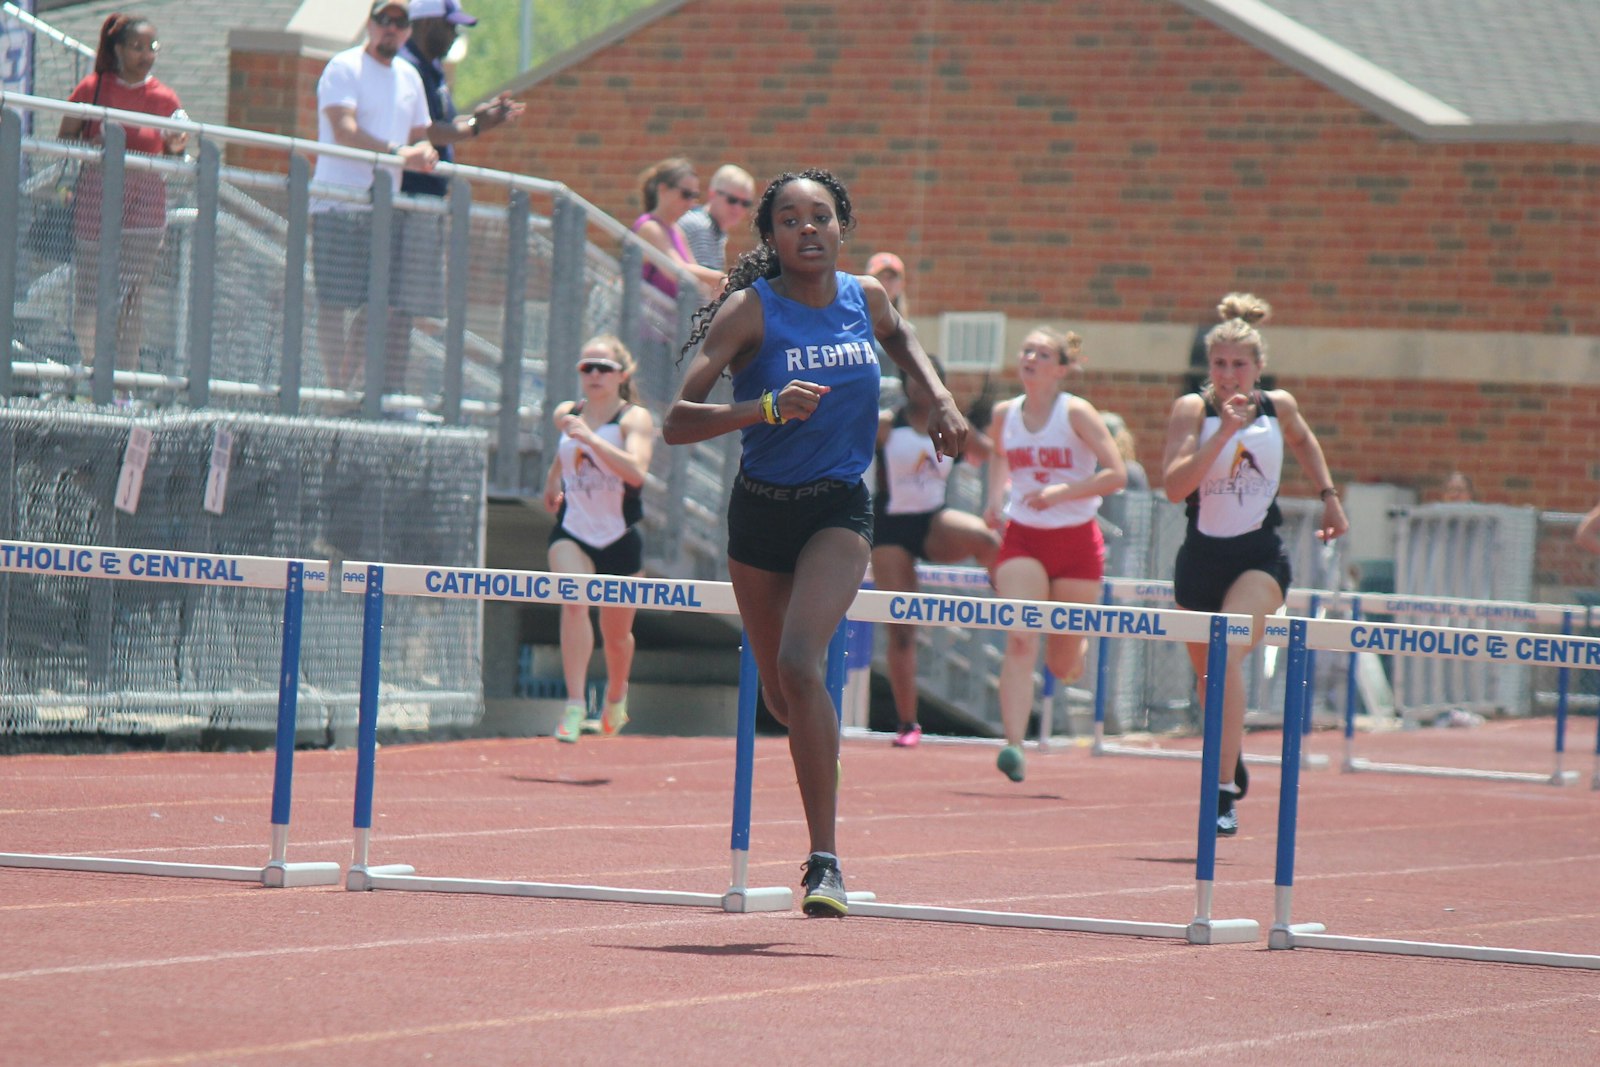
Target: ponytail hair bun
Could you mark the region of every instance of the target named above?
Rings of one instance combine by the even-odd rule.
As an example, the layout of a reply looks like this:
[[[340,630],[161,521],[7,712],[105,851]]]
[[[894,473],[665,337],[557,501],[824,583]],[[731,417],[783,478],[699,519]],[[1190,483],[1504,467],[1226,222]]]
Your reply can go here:
[[[1270,305],[1264,300],[1251,293],[1233,292],[1224,296],[1217,307],[1218,316],[1221,321],[1240,320],[1252,326],[1264,321],[1269,317],[1271,310]]]

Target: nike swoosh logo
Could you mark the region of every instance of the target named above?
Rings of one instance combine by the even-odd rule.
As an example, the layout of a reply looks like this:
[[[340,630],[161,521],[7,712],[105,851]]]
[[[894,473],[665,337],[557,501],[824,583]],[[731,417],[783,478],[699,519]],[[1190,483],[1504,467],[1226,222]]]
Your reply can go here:
[[[861,325],[861,320],[855,320],[850,323],[844,325],[843,329],[847,331],[852,330]]]

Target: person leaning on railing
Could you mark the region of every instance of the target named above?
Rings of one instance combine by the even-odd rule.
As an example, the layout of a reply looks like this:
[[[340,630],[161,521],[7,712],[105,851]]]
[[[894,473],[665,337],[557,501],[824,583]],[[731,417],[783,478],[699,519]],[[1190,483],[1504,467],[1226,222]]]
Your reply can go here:
[[[1582,517],[1574,535],[1574,539],[1577,544],[1591,552],[1600,553],[1600,504],[1598,504]]]
[[[80,81],[68,100],[126,111],[144,112],[166,118],[186,118],[176,93],[151,74],[160,46],[153,23],[141,17],[114,12],[102,25],[92,73]],[[131,169],[125,173],[117,329],[117,365],[125,370],[137,367],[142,336],[142,291],[153,273],[166,230],[166,188],[161,174]],[[100,167],[85,166],[76,183],[72,208],[75,243],[73,329],[85,365],[92,362],[95,350],[96,307],[103,179]],[[182,155],[186,145],[186,133],[141,127],[126,127],[126,150],[153,155]],[[102,140],[102,122],[68,115],[61,122],[59,138],[99,144]]]

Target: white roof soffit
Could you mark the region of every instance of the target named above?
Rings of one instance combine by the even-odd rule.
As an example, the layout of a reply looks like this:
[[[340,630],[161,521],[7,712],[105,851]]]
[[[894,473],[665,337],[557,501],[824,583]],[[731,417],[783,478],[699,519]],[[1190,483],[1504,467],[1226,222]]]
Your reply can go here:
[[[1186,9],[1213,22],[1343,96],[1425,141],[1481,141],[1600,142],[1600,130],[1587,123],[1532,124],[1477,123],[1467,114],[1278,11],[1264,0],[1173,0]]]

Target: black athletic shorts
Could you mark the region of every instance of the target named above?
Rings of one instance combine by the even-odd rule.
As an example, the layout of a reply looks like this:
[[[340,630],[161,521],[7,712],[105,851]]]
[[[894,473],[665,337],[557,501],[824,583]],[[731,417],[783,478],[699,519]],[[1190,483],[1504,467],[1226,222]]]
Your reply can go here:
[[[1191,529],[1177,554],[1174,575],[1174,599],[1180,608],[1193,611],[1220,612],[1227,590],[1246,571],[1255,570],[1267,573],[1277,582],[1283,594],[1287,595],[1291,579],[1290,562],[1276,529],[1264,528],[1233,537],[1221,538],[1211,537]]]
[[[934,518],[942,508],[926,512],[897,514],[875,513],[873,541],[875,547],[891,545],[902,547],[915,558],[927,561],[926,542]]]
[[[750,479],[741,470],[731,492],[728,517],[730,559],[755,568],[780,573],[793,573],[801,550],[817,531],[834,527],[854,530],[871,546],[873,537],[872,498],[863,480],[852,483],[827,479],[799,486],[778,486]]]
[[[552,545],[561,540],[570,541],[579,547],[591,561],[597,574],[624,576],[638,575],[643,569],[642,558],[642,536],[636,527],[631,527],[617,540],[602,548],[597,548],[577,538],[558,524],[551,531],[547,544]]]

